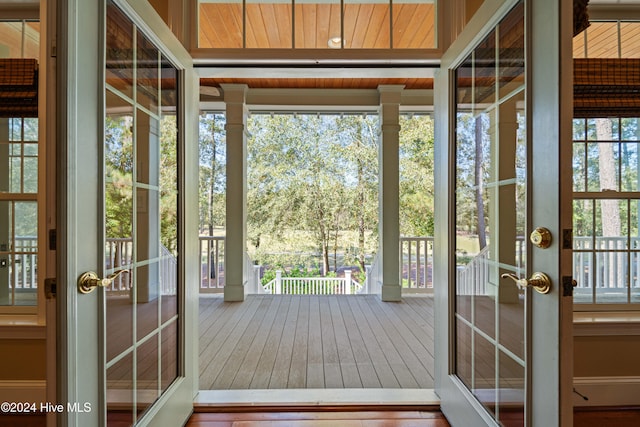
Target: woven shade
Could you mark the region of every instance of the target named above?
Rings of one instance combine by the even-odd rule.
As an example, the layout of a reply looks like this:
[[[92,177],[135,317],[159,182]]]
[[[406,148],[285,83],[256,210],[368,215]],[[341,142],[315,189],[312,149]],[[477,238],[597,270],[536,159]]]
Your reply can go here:
[[[38,117],[38,65],[35,59],[10,58],[0,59],[0,117],[4,118],[21,117]]]
[[[610,117],[640,117],[640,59],[579,58],[574,60],[574,117],[579,118]]]

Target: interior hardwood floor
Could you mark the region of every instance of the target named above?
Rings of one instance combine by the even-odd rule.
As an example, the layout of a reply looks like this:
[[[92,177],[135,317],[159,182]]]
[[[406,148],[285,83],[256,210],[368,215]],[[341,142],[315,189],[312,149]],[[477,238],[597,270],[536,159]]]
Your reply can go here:
[[[230,413],[194,413],[186,425],[192,427],[335,427],[407,427],[411,426],[418,427],[446,427],[450,426],[440,411],[346,411],[334,410],[336,411],[290,412],[252,412]]]
[[[200,389],[207,390],[326,388],[386,388],[433,389],[433,298],[429,296],[407,297],[396,303],[383,303],[376,295],[249,295],[244,302],[224,302],[221,297],[200,297]]]
[[[574,408],[574,427],[635,427],[640,426],[640,408],[636,407],[602,408],[597,407],[593,408]]]
[[[46,415],[40,414],[18,415],[14,415],[4,414],[0,416],[0,426],[25,427],[46,427]]]
[[[336,411],[292,412],[246,412],[194,413],[187,423],[186,427],[332,427],[338,426],[343,427],[403,427],[407,426],[422,427],[445,427],[450,425],[439,411]],[[640,426],[640,408],[635,407],[629,408],[621,407],[619,408],[575,408],[574,413],[574,427],[635,427]],[[46,420],[44,415],[0,415],[0,426],[25,427],[46,427]]]

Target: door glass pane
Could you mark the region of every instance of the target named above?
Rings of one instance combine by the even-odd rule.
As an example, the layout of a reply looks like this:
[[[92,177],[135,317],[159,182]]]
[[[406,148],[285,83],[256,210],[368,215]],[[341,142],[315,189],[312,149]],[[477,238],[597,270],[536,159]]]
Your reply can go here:
[[[137,414],[138,416],[146,410],[159,396],[160,391],[159,386],[159,371],[158,334],[154,334],[153,336],[138,345],[136,366],[137,370],[136,387],[136,392]]]
[[[524,425],[525,331],[526,292],[518,288],[507,275],[517,278],[526,276],[526,245],[524,239],[526,231],[526,147],[524,8],[520,2],[456,69],[456,188],[455,192],[456,214],[456,353],[455,373],[493,416],[504,425]]]
[[[108,29],[106,34],[120,34],[120,38],[107,38],[108,47],[115,56],[120,49],[133,51],[125,57],[135,59],[135,84],[126,70],[107,62],[105,97],[106,101],[105,130],[105,275],[120,274],[105,291],[106,301],[105,325],[106,330],[108,423],[115,425],[122,421],[127,425],[137,422],[181,372],[178,357],[180,340],[178,302],[180,297],[178,216],[179,198],[178,90],[179,72],[160,52],[160,50],[109,1],[107,25],[118,25],[117,29]]]
[[[155,331],[158,326],[158,314],[159,300],[158,296],[159,284],[159,262],[153,262],[153,263],[141,266],[136,269],[136,289],[137,339],[140,339]]]
[[[134,27],[132,23],[112,2],[108,2],[107,7],[106,40],[106,68],[105,72],[106,84],[121,92],[121,93],[129,98],[133,99],[133,59]]]
[[[133,352],[125,353],[120,359],[118,359],[107,365],[106,375],[107,397],[107,421],[108,425],[132,425],[134,421],[133,410],[135,403],[133,393],[134,389],[133,372]]]
[[[175,320],[166,324],[161,331],[161,391],[166,390],[169,385],[178,377],[178,352],[177,341],[178,337],[177,333],[178,329],[178,321]]]
[[[178,210],[178,170],[176,166],[178,157],[177,130],[177,118],[175,114],[175,108],[177,97],[176,85],[177,77],[175,71],[166,60],[163,60],[162,101],[163,112],[161,121],[160,138],[161,142],[160,167],[160,229],[160,290],[162,311],[161,318],[162,325],[177,315],[178,251],[177,228],[179,219]]]
[[[159,164],[159,144],[160,132],[158,119],[152,116],[140,108],[136,112],[136,161],[135,165],[136,169],[136,182],[147,184],[154,186],[158,186]]]
[[[144,107],[156,115],[159,107],[159,50],[139,31],[137,32],[136,67],[136,80],[137,84],[136,91],[136,100],[138,104]]]

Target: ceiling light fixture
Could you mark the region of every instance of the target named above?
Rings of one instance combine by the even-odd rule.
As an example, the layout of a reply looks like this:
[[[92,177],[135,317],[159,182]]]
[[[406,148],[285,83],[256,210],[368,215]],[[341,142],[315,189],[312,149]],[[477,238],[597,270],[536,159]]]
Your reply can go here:
[[[340,49],[342,46],[342,41],[341,37],[331,37],[328,41],[328,47],[334,49]]]

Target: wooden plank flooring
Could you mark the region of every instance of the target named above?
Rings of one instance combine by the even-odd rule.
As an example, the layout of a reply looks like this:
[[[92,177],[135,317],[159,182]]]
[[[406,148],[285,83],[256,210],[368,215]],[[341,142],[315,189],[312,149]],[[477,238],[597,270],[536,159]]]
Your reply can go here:
[[[208,295],[200,297],[200,390],[252,389],[339,388],[433,388],[434,353],[433,348],[433,298],[425,295],[404,297],[402,302],[384,303],[376,295],[352,295],[330,296],[304,295],[249,295],[244,302],[224,302],[221,295]]]
[[[355,411],[351,412],[339,411],[318,411],[314,412],[261,412],[239,413],[195,413],[185,426],[190,427],[334,427],[338,426],[344,427],[449,427],[448,423],[442,414],[438,411],[429,412],[417,411]]]

